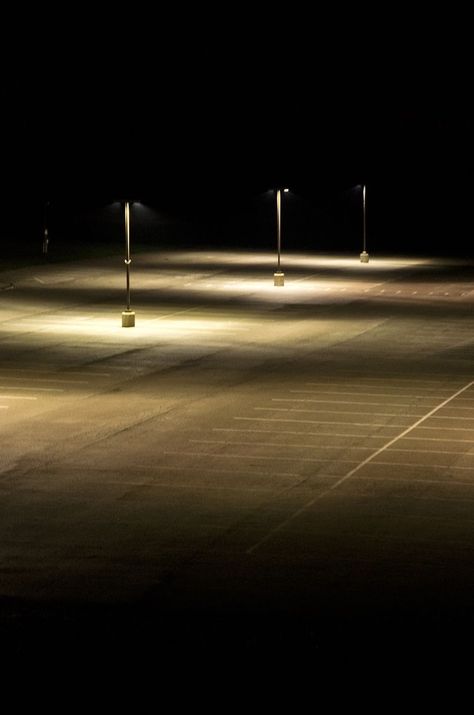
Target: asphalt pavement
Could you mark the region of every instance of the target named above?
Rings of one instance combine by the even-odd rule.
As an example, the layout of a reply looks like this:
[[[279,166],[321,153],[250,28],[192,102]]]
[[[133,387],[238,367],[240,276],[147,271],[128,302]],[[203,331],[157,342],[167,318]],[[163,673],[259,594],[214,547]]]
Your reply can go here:
[[[273,286],[274,255],[255,252],[157,251],[138,255],[132,265],[132,307],[136,312],[135,328],[120,327],[126,299],[124,265],[116,258],[27,267],[1,273],[0,360],[0,546],[2,654],[7,659],[36,661],[49,654],[120,660],[146,653],[195,664],[210,657],[248,659],[276,657],[334,664],[363,657],[445,657],[469,641],[473,632],[474,560],[474,263],[469,260],[375,255],[364,265],[357,257],[311,253],[283,255],[284,287]]]

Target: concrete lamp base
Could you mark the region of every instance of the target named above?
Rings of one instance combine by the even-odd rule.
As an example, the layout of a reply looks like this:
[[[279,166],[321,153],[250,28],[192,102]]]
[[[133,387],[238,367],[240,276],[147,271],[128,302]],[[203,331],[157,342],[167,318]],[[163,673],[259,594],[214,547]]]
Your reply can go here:
[[[365,251],[363,251],[360,255],[360,261],[363,263],[368,263],[369,261],[369,254]]]
[[[135,325],[135,312],[130,310],[127,310],[122,312],[122,327],[134,327]]]
[[[280,271],[278,271],[274,273],[274,286],[284,286],[284,273]]]

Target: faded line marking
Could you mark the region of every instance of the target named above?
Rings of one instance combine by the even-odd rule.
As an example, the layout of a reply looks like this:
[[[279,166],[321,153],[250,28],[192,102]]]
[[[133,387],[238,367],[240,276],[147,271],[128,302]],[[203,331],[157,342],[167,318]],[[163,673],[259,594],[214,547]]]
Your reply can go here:
[[[37,397],[29,396],[18,396],[4,395],[0,395],[1,400],[2,399],[15,400],[35,400],[39,399]]]
[[[335,414],[355,414],[360,415],[361,411],[333,410],[316,410],[297,408],[284,408],[262,407],[254,407],[253,409],[256,411],[290,412],[297,413],[312,413]],[[377,416],[386,416],[390,417],[397,416],[397,417],[404,416],[399,413],[381,413],[370,410],[366,414]],[[408,414],[405,418],[409,419]],[[469,417],[464,419],[470,419]]]
[[[474,417],[468,418],[470,417],[465,417],[459,416],[461,417],[451,416],[434,416],[429,419],[435,419],[442,420],[440,419],[451,420],[470,421],[474,420]],[[459,408],[462,409],[467,409],[465,408]]]
[[[228,454],[201,452],[168,451],[163,451],[163,455],[179,455],[185,457],[212,457],[216,459],[245,459],[258,460],[275,461],[308,462],[315,463],[334,462],[334,459],[325,459],[294,457],[281,457],[240,454]],[[352,464],[356,462],[356,460],[338,460],[338,463],[345,463]]]
[[[403,403],[391,403],[384,400],[381,402],[338,400],[303,398],[272,398],[272,401],[298,403],[312,403],[338,405],[340,404],[347,405],[362,405],[360,406],[369,405],[378,406],[387,404],[391,407],[411,407],[411,404]],[[474,408],[463,408],[466,409],[474,409]],[[343,393],[334,393],[338,395]],[[433,399],[432,397],[427,399]]]
[[[347,380],[356,380],[360,386],[364,386],[362,381],[369,381],[368,386],[376,387],[376,384],[370,384],[375,382],[378,383],[382,382],[381,388],[393,387],[393,390],[398,386],[387,384],[387,380],[391,383],[399,382],[406,383],[415,383],[418,385],[418,389],[433,389],[446,391],[450,388],[435,387],[431,388],[427,387],[422,387],[420,383],[428,383],[432,384],[447,383],[448,379],[442,377],[438,379],[423,379],[399,377],[382,378],[357,374],[349,374],[344,380],[343,382],[333,383],[326,382],[322,380],[319,382],[306,382],[305,384],[312,386],[324,385],[340,385],[347,386]],[[459,384],[459,380],[453,381],[453,383]]]
[[[0,389],[5,390],[16,390],[27,391],[58,392],[64,392],[64,390],[60,388],[52,388],[30,387],[26,387],[18,386],[12,387],[4,385],[0,385]]]
[[[259,418],[247,417],[234,417],[234,420],[266,422],[286,422],[304,424],[317,424],[348,425],[351,427],[357,426],[366,427],[383,427],[391,429],[395,429],[406,426],[404,425],[388,425],[384,423],[359,423],[335,421],[313,420],[286,418],[277,418],[263,417]]]
[[[388,397],[425,399],[431,399],[435,400],[437,398],[436,394],[432,395],[404,394],[400,395],[397,392],[395,387],[393,393],[375,393],[362,391],[356,392],[352,390],[290,390],[289,392],[293,394],[307,394],[322,395],[326,394],[331,395],[347,395],[354,396]],[[418,388],[416,389],[422,389],[435,391],[436,393],[442,391],[440,390],[451,392],[451,389],[441,388]],[[371,385],[369,389],[374,389],[375,386]],[[468,400],[472,398],[464,398]]]
[[[473,432],[474,434],[474,428],[450,427],[444,427],[446,426],[440,427],[431,427],[427,426],[427,427],[422,426],[417,428],[421,430],[426,430],[437,431],[442,430],[443,432],[450,431],[462,431]]]
[[[406,437],[403,439],[413,441],[433,441],[438,443],[441,442],[449,442],[474,444],[474,440],[462,439],[445,438],[445,437],[438,438],[420,437]]]
[[[467,452],[463,452],[447,450],[438,450],[416,449],[392,448],[388,448],[387,452],[407,452],[413,454],[452,454],[462,456],[469,456],[474,457],[474,453]]]
[[[374,448],[369,447],[347,446],[348,445],[336,446],[328,446],[297,444],[265,442],[238,441],[222,440],[208,440],[190,439],[189,443],[208,444],[235,445],[240,446],[253,446],[274,447],[314,449],[317,450],[321,449],[340,450],[362,450],[369,451]]]
[[[305,431],[287,430],[280,430],[275,434],[275,430],[234,428],[212,428],[212,431],[220,432],[245,433],[272,434],[273,436],[283,434],[301,436],[310,436],[323,437],[326,439],[327,437],[342,438],[359,438],[364,437],[364,439],[385,439],[386,437],[378,435],[364,435],[352,433],[333,433],[335,432],[326,433]],[[412,438],[415,439],[424,439],[422,438]]]
[[[45,378],[23,377],[12,377],[8,375],[4,375],[1,377],[10,381],[27,381],[25,380],[36,382],[51,382],[63,384],[89,384],[89,381],[79,380],[70,380],[58,379],[53,377],[49,378]]]
[[[246,553],[251,554],[263,544],[267,542],[271,537],[282,529],[318,501],[337,488],[349,479],[361,469],[372,461],[378,456],[411,431],[458,396],[474,385],[474,381],[471,381],[416,422],[377,450],[329,487],[297,510],[278,525],[272,529],[261,539],[249,548]],[[449,466],[448,469],[453,469]]]
[[[446,465],[432,464],[428,465],[412,463],[395,462],[375,461],[374,460],[373,464],[386,466],[400,466],[414,468],[430,469],[457,470],[470,471],[474,471],[474,467],[465,467],[450,465]]]

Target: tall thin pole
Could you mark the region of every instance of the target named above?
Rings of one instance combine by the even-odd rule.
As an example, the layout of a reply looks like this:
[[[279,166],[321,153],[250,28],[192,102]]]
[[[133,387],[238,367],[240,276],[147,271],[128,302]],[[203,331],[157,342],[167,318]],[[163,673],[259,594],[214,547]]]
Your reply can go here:
[[[126,269],[126,280],[127,302],[127,311],[130,311],[130,306],[131,302],[130,295],[130,266],[131,262],[130,251],[130,206],[128,201],[126,201],[124,210],[125,222],[125,229],[126,255],[125,259]]]
[[[279,188],[276,195],[277,215],[277,241],[278,263],[278,271],[280,271],[281,242],[281,191]]]
[[[49,231],[48,227],[49,221],[48,211],[49,203],[47,200],[44,205],[44,209],[43,232],[43,254],[48,254],[49,235]]]
[[[364,183],[363,188],[363,251],[366,252],[366,186]]]

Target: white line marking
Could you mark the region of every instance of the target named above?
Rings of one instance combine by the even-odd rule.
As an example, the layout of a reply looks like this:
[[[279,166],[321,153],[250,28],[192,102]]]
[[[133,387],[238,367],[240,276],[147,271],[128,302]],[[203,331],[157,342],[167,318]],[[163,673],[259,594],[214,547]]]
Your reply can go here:
[[[333,410],[322,409],[318,410],[294,408],[283,408],[261,407],[252,408],[256,411],[288,412],[295,413],[307,413],[330,414],[354,414],[358,415],[363,414],[378,416],[386,416],[390,417],[397,416],[397,417],[404,416],[399,413],[381,413],[370,410],[366,413],[362,413],[361,411]],[[474,418],[463,418],[466,419],[474,419]],[[410,416],[406,416],[407,420]],[[451,419],[457,419],[456,417]]]
[[[313,420],[286,418],[277,418],[263,417],[259,418],[247,417],[234,417],[234,420],[268,422],[287,422],[305,424],[317,424],[348,425],[351,427],[357,426],[396,428],[403,427],[406,425],[388,425],[384,423],[363,423],[345,422],[335,421]]]
[[[220,432],[245,433],[255,433],[272,434],[273,436],[282,434],[323,437],[326,439],[327,437],[342,438],[346,438],[350,437],[355,438],[361,438],[361,434],[349,433],[335,433],[331,431],[330,433],[326,434],[319,432],[302,431],[280,430],[276,433],[275,430],[253,429],[221,428],[212,428],[212,431]],[[366,435],[363,439],[385,439],[385,437],[376,435]],[[415,439],[425,439],[423,438],[412,438]]]
[[[467,452],[463,452],[447,450],[434,450],[416,449],[392,448],[388,448],[387,452],[406,452],[410,453],[414,455],[419,454],[449,454],[458,455],[466,457],[474,457],[474,453]]]
[[[455,420],[466,421],[470,421],[474,420],[474,417],[468,418],[470,417],[466,417],[460,416],[459,417],[453,416],[434,416],[429,419],[448,420]]]
[[[94,377],[100,376],[101,377],[107,377],[111,375],[111,373],[97,372],[96,372],[92,370],[86,372],[84,371],[69,371],[68,369],[67,374],[70,375],[82,375]]]
[[[369,462],[376,458],[380,454],[406,435],[427,419],[429,419],[433,414],[441,409],[452,400],[460,394],[461,394],[468,389],[474,384],[473,380],[459,390],[453,395],[445,400],[416,422],[399,435],[395,437],[376,451],[359,465],[353,469],[338,482],[337,485],[338,486],[355,474],[358,471]]]
[[[439,486],[447,483],[442,479],[421,479],[414,477],[406,478],[400,477],[380,477],[367,475],[369,476],[360,476],[359,481],[378,482],[388,482],[388,481],[397,483],[418,484],[433,484]],[[474,485],[473,480],[465,481],[450,479],[449,485],[462,486],[472,488]]]
[[[460,439],[455,439],[442,437],[438,438],[420,437],[405,437],[404,440],[417,441],[433,441],[438,443],[443,442],[456,442],[474,444],[474,440]]]
[[[447,407],[444,409],[449,410],[474,410],[474,407],[463,406],[459,406],[459,405],[457,406],[451,407]]]
[[[371,463],[375,465],[391,466],[428,469],[458,470],[467,471],[474,471],[474,467],[466,467],[462,466],[446,465],[432,464],[428,465],[412,463],[395,462],[375,461]]]
[[[5,390],[16,390],[27,391],[58,392],[64,392],[64,390],[60,388],[52,388],[30,387],[24,387],[20,386],[10,387],[11,386],[0,385],[0,389]]]
[[[339,404],[358,405],[373,405],[378,406],[386,404],[391,407],[409,407],[413,405],[406,403],[388,403],[385,399],[380,402],[359,401],[337,400],[324,400],[308,398],[272,398],[272,401],[283,402],[313,403],[337,405]]]
[[[474,432],[474,428],[451,427],[429,427],[421,426],[423,427],[418,427],[417,429],[421,430],[425,430],[438,431],[442,429],[443,433],[447,431],[463,431]]]
[[[271,447],[317,449],[323,449],[342,450],[354,449],[369,451],[374,448],[370,447],[365,447],[345,445],[335,446],[328,446],[297,444],[265,442],[238,441],[224,440],[208,440],[190,439],[189,442],[199,444],[214,444],[248,446],[258,446]]]
[[[26,380],[36,382],[51,382],[65,384],[89,384],[89,381],[79,380],[66,380],[54,378],[45,378],[23,377],[13,377],[6,375],[2,378],[12,381],[24,381]]]
[[[35,400],[39,399],[37,397],[29,396],[21,396],[1,395],[0,393],[0,397],[1,399],[5,399],[14,400],[12,399],[21,400]]]
[[[167,451],[164,451],[163,454],[176,456],[177,455],[185,457],[211,457],[219,459],[250,459],[272,461],[310,462],[314,463],[327,462],[334,462],[334,459],[326,459],[291,457],[260,456],[244,454],[229,454],[201,452],[168,451]],[[338,463],[345,463],[352,464],[356,462],[356,460],[338,460]]]
[[[304,384],[317,386],[320,385],[340,385],[347,386],[347,381],[352,380],[357,380],[360,385],[362,380],[373,382],[382,382],[381,388],[390,387],[390,385],[387,385],[387,380],[391,382],[401,382],[416,383],[417,385],[420,383],[426,383],[437,384],[441,382],[446,383],[448,379],[423,379],[398,377],[388,378],[381,378],[373,376],[363,376],[352,374],[343,379],[344,381],[336,383],[329,383],[324,381],[316,382],[308,382]],[[446,390],[450,388],[439,388],[435,387],[431,388],[427,387],[425,388],[420,385],[417,389],[427,389]],[[456,384],[459,384],[459,380],[456,380]],[[396,387],[394,384],[394,390]]]
[[[474,381],[471,381],[424,416],[397,436],[393,438],[370,455],[345,475],[340,478],[327,489],[319,494],[297,510],[278,525],[269,531],[266,535],[247,550],[247,553],[252,553],[275,534],[300,515],[319,500],[336,489],[365,466],[403,437],[417,427],[423,422],[458,396],[474,385]],[[381,461],[376,464],[383,464]],[[418,465],[421,466],[426,469],[426,466]],[[451,466],[446,468],[453,469]]]
[[[200,491],[224,491],[252,493],[265,493],[273,491],[271,486],[264,486],[252,487],[246,486],[245,488],[219,484],[211,485],[197,485],[195,482],[184,484],[166,481],[155,482],[147,480],[147,481],[134,482],[115,480],[104,480],[100,482],[110,486],[123,487],[127,487],[127,489],[139,488],[143,487],[157,489],[170,489]],[[216,527],[225,530],[226,526]]]
[[[392,393],[373,393],[348,391],[318,390],[290,390],[290,394],[307,394],[322,395],[326,394],[331,395],[341,395],[379,397],[395,397],[403,399],[405,398],[430,399],[434,400],[437,399],[437,395],[427,395],[399,394],[395,391]],[[438,393],[439,389],[434,388]],[[474,399],[474,398],[464,398],[467,399]],[[430,390],[433,388],[425,388]],[[373,389],[372,385],[371,389]]]
[[[255,476],[267,476],[292,477],[299,478],[301,475],[297,473],[279,472],[271,471],[272,472],[256,470],[245,470],[227,469],[211,467],[206,467],[206,472],[213,472],[232,475],[241,474]],[[170,470],[179,471],[198,471],[202,474],[202,466],[198,466],[194,467],[190,466],[175,466],[157,467],[153,466],[148,469],[155,471],[166,471]]]

